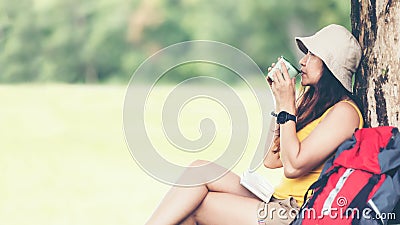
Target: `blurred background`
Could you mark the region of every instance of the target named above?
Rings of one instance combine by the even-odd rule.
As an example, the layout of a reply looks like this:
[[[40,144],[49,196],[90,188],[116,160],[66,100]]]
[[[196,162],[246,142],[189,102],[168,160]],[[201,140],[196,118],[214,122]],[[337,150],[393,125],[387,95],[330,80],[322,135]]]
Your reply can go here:
[[[131,156],[124,140],[122,113],[125,90],[134,71],[144,60],[163,48],[179,42],[198,39],[219,41],[233,46],[248,54],[263,71],[282,54],[296,64],[301,55],[295,45],[294,36],[310,35],[326,24],[335,23],[350,27],[350,1],[288,0],[225,1],[185,0],[85,0],[22,0],[16,1],[0,0],[0,135],[0,223],[9,225],[36,224],[143,224],[169,187],[152,178],[140,169]],[[159,89],[159,96],[163,96],[174,82],[191,76],[193,68],[189,67],[175,71],[171,79],[165,79]],[[247,152],[233,171],[240,173],[248,166],[252,154]],[[279,182],[279,172],[263,171],[273,183]],[[193,106],[191,113],[201,113],[203,106]],[[226,82],[235,86],[237,79],[227,77]],[[158,104],[162,105],[161,97]]]

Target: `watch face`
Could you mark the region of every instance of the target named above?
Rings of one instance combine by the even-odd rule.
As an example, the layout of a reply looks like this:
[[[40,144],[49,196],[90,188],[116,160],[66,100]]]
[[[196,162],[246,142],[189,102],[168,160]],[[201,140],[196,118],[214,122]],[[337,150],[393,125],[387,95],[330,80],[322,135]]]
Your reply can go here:
[[[282,124],[286,122],[287,122],[287,115],[288,113],[284,111],[282,111],[278,114],[277,119],[277,123]]]

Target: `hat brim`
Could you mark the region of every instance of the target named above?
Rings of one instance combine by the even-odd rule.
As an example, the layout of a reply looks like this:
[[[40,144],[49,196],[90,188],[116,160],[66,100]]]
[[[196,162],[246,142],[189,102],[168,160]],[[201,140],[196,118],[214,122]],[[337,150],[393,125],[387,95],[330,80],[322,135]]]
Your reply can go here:
[[[325,58],[315,49],[319,49],[317,47],[313,45],[312,39],[312,35],[311,37],[297,37],[295,38],[298,48],[305,54],[307,54],[309,50],[311,52],[322,60],[326,66],[331,72],[334,75],[335,79],[338,79],[337,75],[335,73],[332,69],[329,64],[326,63]],[[346,87],[343,83],[345,81],[341,80],[338,80],[339,82],[342,86],[344,88],[351,93],[352,93],[351,85]]]
[[[301,37],[297,37],[295,38],[298,48],[305,54],[309,53],[308,52],[308,48],[305,45],[303,40],[306,39]]]

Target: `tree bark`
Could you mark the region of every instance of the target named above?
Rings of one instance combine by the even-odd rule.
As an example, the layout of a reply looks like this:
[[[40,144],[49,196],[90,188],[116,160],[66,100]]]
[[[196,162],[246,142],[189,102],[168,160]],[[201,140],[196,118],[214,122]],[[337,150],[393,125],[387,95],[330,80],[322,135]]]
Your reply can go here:
[[[351,16],[352,30],[354,35],[358,40],[363,51],[363,57],[361,61],[360,67],[356,74],[355,78],[354,93],[361,99],[365,118],[366,126],[371,127],[389,125],[399,127],[400,95],[399,87],[400,83],[400,0],[351,0]]]

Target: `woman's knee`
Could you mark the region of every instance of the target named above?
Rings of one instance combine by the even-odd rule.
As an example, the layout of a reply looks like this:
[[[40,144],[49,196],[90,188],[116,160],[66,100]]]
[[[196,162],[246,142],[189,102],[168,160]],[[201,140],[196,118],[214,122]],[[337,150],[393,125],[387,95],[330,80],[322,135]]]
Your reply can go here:
[[[208,165],[212,162],[204,160],[203,160],[196,160],[192,162],[185,168],[185,169],[183,173],[179,179],[180,184],[190,185],[194,185],[205,184],[209,182],[209,171],[212,171]]]
[[[210,163],[210,161],[204,160],[198,160],[200,159],[196,160],[189,164],[189,166],[193,167],[202,166]]]

